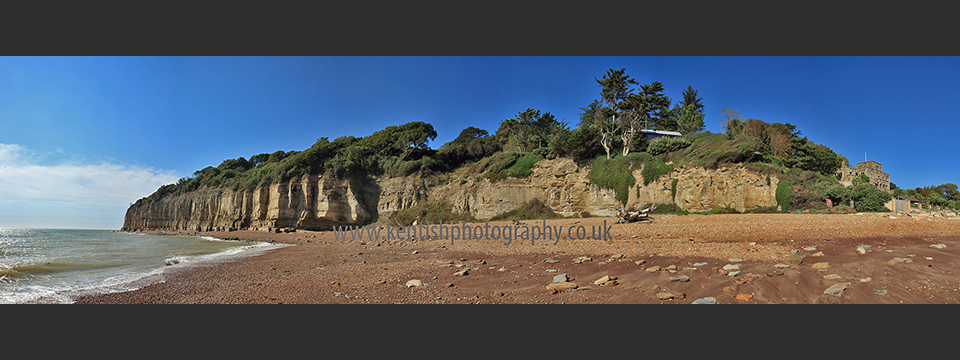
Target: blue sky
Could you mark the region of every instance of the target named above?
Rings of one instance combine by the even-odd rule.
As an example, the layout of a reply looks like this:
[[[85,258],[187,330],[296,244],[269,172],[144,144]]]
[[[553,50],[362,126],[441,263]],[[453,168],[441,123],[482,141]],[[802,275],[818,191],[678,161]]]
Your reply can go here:
[[[707,131],[719,132],[723,108],[735,109],[746,118],[794,124],[810,140],[827,146],[856,164],[866,158],[880,162],[893,183],[904,189],[960,181],[955,138],[960,131],[960,57],[570,57],[0,57],[0,227],[119,228],[128,205],[159,187],[224,160],[280,150],[305,150],[320,137],[365,136],[384,127],[414,121],[430,122],[440,135],[429,145],[435,148],[456,137],[463,128],[473,126],[495,132],[500,122],[528,108],[541,109],[575,126],[581,108],[600,96],[597,81],[610,68],[621,69],[642,84],[660,80],[674,103],[689,84],[704,100]]]

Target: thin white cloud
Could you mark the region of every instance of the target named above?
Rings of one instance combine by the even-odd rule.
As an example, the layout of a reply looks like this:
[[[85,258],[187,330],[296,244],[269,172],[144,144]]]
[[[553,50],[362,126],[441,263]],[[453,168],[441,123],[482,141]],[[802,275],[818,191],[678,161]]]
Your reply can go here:
[[[12,202],[36,200],[53,200],[61,204],[90,208],[126,206],[140,198],[149,195],[162,185],[174,182],[179,178],[174,172],[136,166],[106,163],[94,164],[81,164],[65,163],[53,165],[41,165],[37,163],[26,148],[16,144],[0,144],[0,206],[8,206]]]

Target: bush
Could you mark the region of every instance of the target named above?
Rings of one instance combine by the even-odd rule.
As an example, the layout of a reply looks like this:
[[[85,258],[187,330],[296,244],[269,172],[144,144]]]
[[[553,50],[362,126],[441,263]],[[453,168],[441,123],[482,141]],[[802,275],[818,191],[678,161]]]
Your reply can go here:
[[[657,159],[654,159],[645,163],[641,172],[644,179],[644,185],[647,185],[652,182],[656,180],[663,175],[669,174],[673,169],[673,165],[666,165],[664,162]]]
[[[792,193],[792,188],[790,182],[787,180],[783,180],[778,183],[775,196],[778,204],[780,206],[782,212],[790,212],[790,197]]]
[[[531,169],[533,165],[542,159],[541,157],[535,154],[527,154],[520,158],[511,166],[503,171],[506,175],[511,176],[518,178],[522,178],[527,177],[533,173]]]
[[[452,212],[452,206],[447,204],[434,201],[422,201],[409,208],[393,212],[389,218],[391,225],[395,225],[410,226],[415,220],[423,224],[439,224],[441,221],[446,224],[452,224],[463,221],[472,222],[477,221],[469,213],[465,214],[456,214]]]
[[[516,209],[497,215],[490,219],[490,221],[509,220],[524,220],[547,219],[552,219],[562,217],[536,198],[533,198]]]
[[[612,159],[608,159],[604,156],[600,156],[595,161],[587,176],[591,183],[597,185],[602,188],[613,189],[615,192],[615,198],[625,205],[629,198],[628,188],[636,183],[636,179],[632,176],[632,168],[641,165],[635,162],[631,165],[630,158],[621,156]]]
[[[553,148],[545,147],[539,147],[533,151],[533,154],[541,158],[550,160],[554,159],[558,156],[556,152]]]
[[[687,147],[691,145],[691,142],[685,139],[660,138],[650,141],[647,150],[648,154],[655,155],[676,151]]]

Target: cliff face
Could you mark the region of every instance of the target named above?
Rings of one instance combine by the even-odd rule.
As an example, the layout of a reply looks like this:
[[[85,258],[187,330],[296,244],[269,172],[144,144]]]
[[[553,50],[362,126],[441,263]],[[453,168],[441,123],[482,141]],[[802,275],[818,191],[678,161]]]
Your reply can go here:
[[[510,178],[493,183],[486,179],[457,179],[447,184],[428,188],[419,177],[385,178],[347,181],[306,175],[300,178],[251,190],[239,191],[224,188],[204,189],[178,197],[169,197],[153,203],[134,205],[127,210],[123,231],[146,229],[209,230],[252,229],[269,231],[286,227],[310,230],[323,230],[342,225],[360,225],[374,222],[384,223],[392,212],[408,208],[425,199],[449,202],[456,213],[469,213],[477,219],[485,220],[514,209],[533,198],[537,198],[563,216],[576,216],[586,211],[594,216],[615,216],[620,203],[616,200],[614,191],[590,184],[587,175],[588,169],[579,167],[570,159],[541,160],[534,165],[532,175],[523,179]],[[639,184],[631,187],[627,206],[638,207],[648,203],[662,204],[675,202],[681,209],[692,212],[708,211],[715,206],[732,208],[740,211],[777,205],[775,195],[778,180],[751,172],[739,165],[712,170],[697,168],[679,168],[644,187],[639,169],[633,173]],[[676,197],[671,189],[676,179]]]
[[[123,231],[133,231],[145,229],[208,230],[253,229],[270,231],[278,228],[289,227],[315,230],[328,229],[335,225],[358,225],[370,222],[375,216],[370,211],[370,199],[375,200],[376,190],[357,185],[345,180],[332,180],[306,175],[301,178],[248,190],[235,191],[225,188],[204,189],[177,197],[168,197],[154,203],[134,205],[127,209]]]

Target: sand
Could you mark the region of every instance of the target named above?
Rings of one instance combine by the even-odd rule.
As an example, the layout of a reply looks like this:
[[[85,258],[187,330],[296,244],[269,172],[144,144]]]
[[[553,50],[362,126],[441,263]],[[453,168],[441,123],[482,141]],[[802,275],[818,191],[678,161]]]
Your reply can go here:
[[[295,244],[255,256],[172,273],[164,281],[132,291],[79,297],[74,303],[289,304],[379,303],[384,304],[491,303],[546,303],[689,304],[698,299],[712,297],[720,304],[907,303],[960,303],[958,292],[960,264],[960,218],[917,219],[893,214],[860,214],[830,214],[654,215],[652,221],[628,224],[615,224],[616,218],[595,218],[548,220],[544,223],[553,229],[583,226],[589,237],[591,229],[609,229],[610,239],[510,240],[414,240],[384,239],[384,229],[379,240],[337,239],[331,231],[302,231],[281,234],[253,231],[179,233]],[[559,273],[569,278],[564,289],[547,289]],[[514,227],[513,222],[503,221],[468,225]],[[739,275],[723,269],[727,265],[739,265]],[[423,286],[407,287],[409,280],[422,280]],[[543,225],[543,220],[521,222],[526,226]],[[615,278],[614,282],[594,283],[603,276]]]

